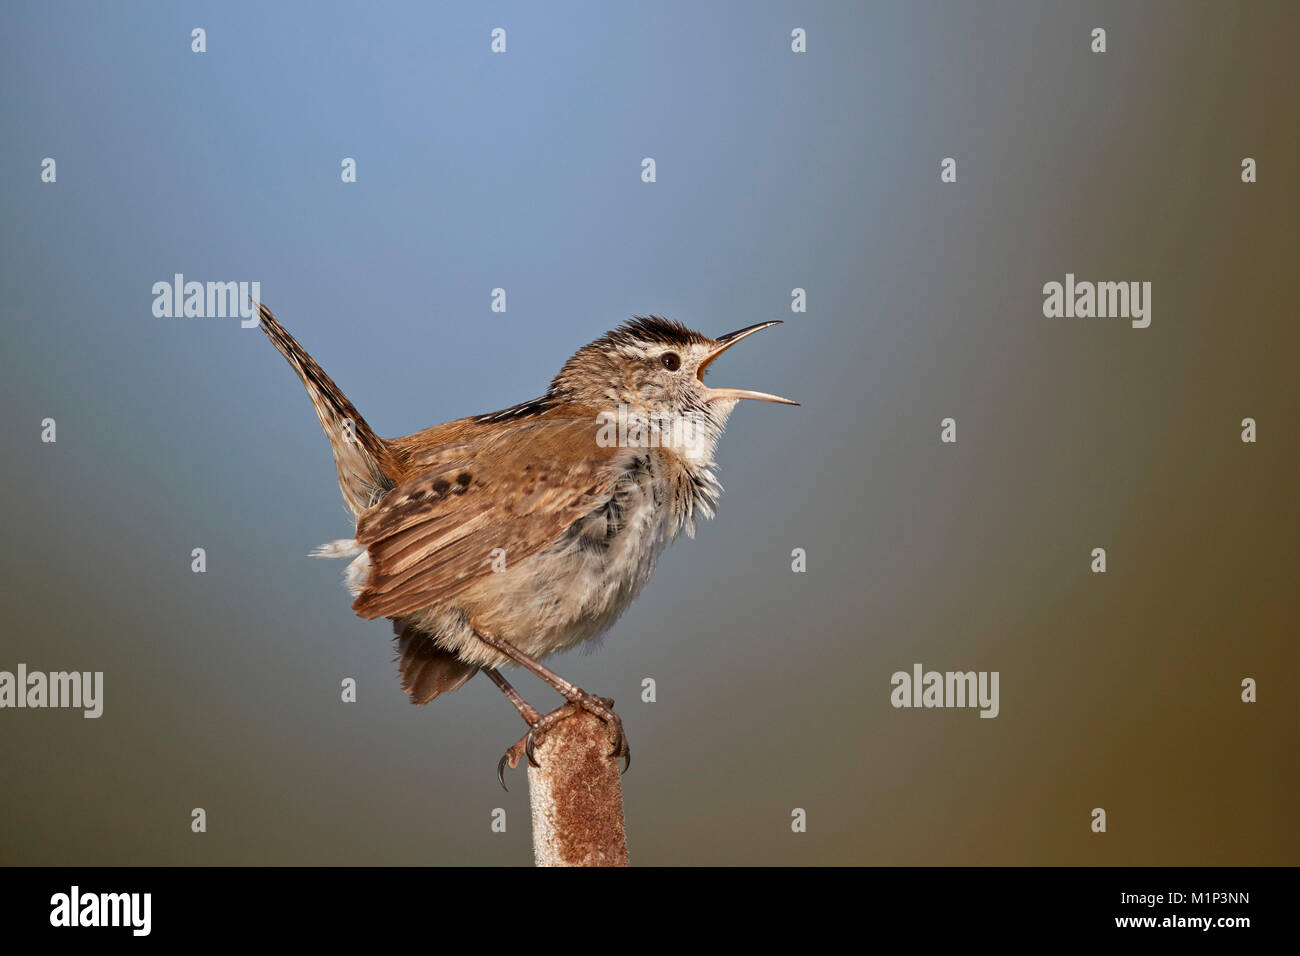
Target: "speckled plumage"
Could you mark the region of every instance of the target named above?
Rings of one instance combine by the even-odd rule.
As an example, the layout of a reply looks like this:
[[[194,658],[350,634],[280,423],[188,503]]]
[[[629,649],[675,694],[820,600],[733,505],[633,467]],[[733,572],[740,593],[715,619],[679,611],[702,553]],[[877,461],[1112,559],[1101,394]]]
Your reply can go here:
[[[561,368],[545,395],[501,411],[449,422],[406,437],[379,439],[332,381],[263,306],[261,327],[303,380],[333,449],[343,499],[357,520],[355,537],[323,546],[320,556],[353,557],[346,576],[359,616],[394,620],[403,685],[418,704],[460,686],[481,667],[497,668],[514,661],[478,637],[488,634],[537,659],[596,637],[606,631],[644,587],[664,549],[683,528],[693,535],[696,518],[711,516],[720,490],[714,474],[714,448],[739,397],[775,397],[705,388],[700,378],[706,365],[729,344],[658,317],[637,318],[582,348]],[[614,442],[602,440],[601,417],[620,408],[662,423],[690,424],[684,440]]]

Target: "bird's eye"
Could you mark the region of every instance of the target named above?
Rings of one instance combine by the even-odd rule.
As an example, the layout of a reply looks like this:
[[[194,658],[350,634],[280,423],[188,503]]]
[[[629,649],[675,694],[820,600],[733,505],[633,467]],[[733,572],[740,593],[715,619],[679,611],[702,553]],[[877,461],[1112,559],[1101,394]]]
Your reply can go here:
[[[664,368],[670,371],[675,371],[680,367],[681,361],[679,356],[673,352],[665,352],[660,357],[660,361]]]

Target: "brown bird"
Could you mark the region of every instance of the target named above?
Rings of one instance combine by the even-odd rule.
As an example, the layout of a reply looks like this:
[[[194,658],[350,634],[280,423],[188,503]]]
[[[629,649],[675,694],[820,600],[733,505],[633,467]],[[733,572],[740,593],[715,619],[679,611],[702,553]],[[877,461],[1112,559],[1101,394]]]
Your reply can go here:
[[[739,340],[779,322],[767,321],[714,339],[660,317],[637,317],[580,349],[566,362],[543,396],[503,410],[444,423],[402,438],[380,439],[330,378],[261,304],[261,328],[302,379],[331,445],[343,499],[356,520],[355,537],[323,545],[315,556],[353,558],[345,575],[357,614],[364,618],[393,620],[402,685],[417,705],[457,689],[481,670],[508,696],[530,728],[498,763],[499,779],[525,755],[535,766],[534,743],[549,727],[581,707],[611,725],[615,755],[630,763],[630,751],[612,700],[589,694],[542,665],[540,659],[606,632],[647,583],[665,546],[683,529],[693,537],[697,517],[712,517],[721,488],[714,475],[714,449],[732,410],[741,399],[798,404],[760,391],[706,387],[702,379],[710,363]],[[569,702],[544,716],[524,700],[499,671],[505,665],[522,665],[547,682]]]

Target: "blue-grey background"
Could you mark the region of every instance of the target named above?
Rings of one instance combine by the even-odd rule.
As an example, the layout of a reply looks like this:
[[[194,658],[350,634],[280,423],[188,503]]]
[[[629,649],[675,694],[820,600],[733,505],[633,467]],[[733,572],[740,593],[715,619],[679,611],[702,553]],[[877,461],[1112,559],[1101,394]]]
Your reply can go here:
[[[570,352],[632,314],[666,313],[710,334],[784,317],[715,365],[710,382],[775,390],[804,404],[739,408],[721,447],[721,514],[667,554],[653,582],[594,655],[570,653],[550,663],[584,687],[617,698],[636,756],[624,788],[633,863],[1296,863],[1297,599],[1295,221],[1300,16],[1293,4],[1010,3],[328,4],[11,3],[0,12],[0,284],[4,539],[0,668],[104,670],[105,714],[0,710],[0,861],[11,863],[519,864],[531,861],[524,775],[502,794],[492,769],[523,725],[484,679],[424,709],[410,706],[395,679],[387,624],[354,618],[336,565],[306,559],[314,545],[350,533],[325,442],[301,386],[259,333],[227,320],[153,318],[153,282],[258,280],[263,297],[383,435],[401,434],[538,395]],[[1001,716],[891,708],[889,674],[912,666],[1001,672]],[[1041,286],[1070,272],[1082,279],[1152,281],[1153,324],[1044,318]],[[549,707],[555,695],[521,675],[524,694]],[[1241,157],[1258,159],[1260,182],[1240,183]],[[1257,445],[1238,440],[1244,416],[1260,422]],[[957,158],[958,183],[939,183],[940,160]],[[1108,29],[1108,53],[1089,52],[1092,27]],[[1238,701],[1245,676],[1259,680],[1258,704]],[[1108,548],[1108,574],[1088,572],[1096,546]],[[938,442],[945,416],[958,420],[957,445]],[[489,53],[492,28],[507,29],[508,53]],[[357,159],[358,183],[340,183],[341,158]],[[190,832],[191,808],[207,809],[208,833]],[[1088,830],[1096,806],[1108,809],[1109,833]],[[807,29],[808,53],[790,52],[792,28]],[[192,548],[207,549],[208,573],[190,572]],[[346,676],[358,679],[358,703],[338,700]],[[508,312],[490,312],[492,288],[507,289]],[[792,288],[807,289],[808,312],[790,312]],[[645,676],[658,681],[658,703],[638,699]],[[57,444],[39,441],[44,417],[57,419]],[[45,156],[57,159],[57,184],[39,181]],[[808,811],[808,833],[790,832],[794,807]],[[807,574],[790,572],[794,547],[807,549]],[[640,182],[644,156],[657,160],[658,182]],[[507,809],[507,833],[490,832],[493,808]],[[208,52],[191,53],[190,29],[202,26]]]

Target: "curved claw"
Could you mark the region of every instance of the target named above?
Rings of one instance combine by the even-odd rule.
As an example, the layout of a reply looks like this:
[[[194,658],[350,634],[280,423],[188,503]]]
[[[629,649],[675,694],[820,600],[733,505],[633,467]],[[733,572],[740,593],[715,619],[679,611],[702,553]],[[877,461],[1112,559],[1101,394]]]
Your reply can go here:
[[[617,760],[620,756],[624,762],[620,774],[628,772],[631,762],[630,748],[620,719],[612,711],[613,700],[586,695],[582,700],[570,701],[531,724],[528,732],[506,752],[498,764],[498,778],[503,788],[509,791],[504,780],[504,770],[507,765],[514,769],[525,756],[530,767],[541,768],[535,749],[540,735],[544,737],[547,731],[560,720],[582,709],[594,714],[607,722],[614,733],[614,745],[607,757]]]
[[[613,748],[607,756],[611,758],[624,758],[625,764],[621,773],[625,773],[630,766],[630,749],[620,720],[615,715],[613,725],[615,736]]]

